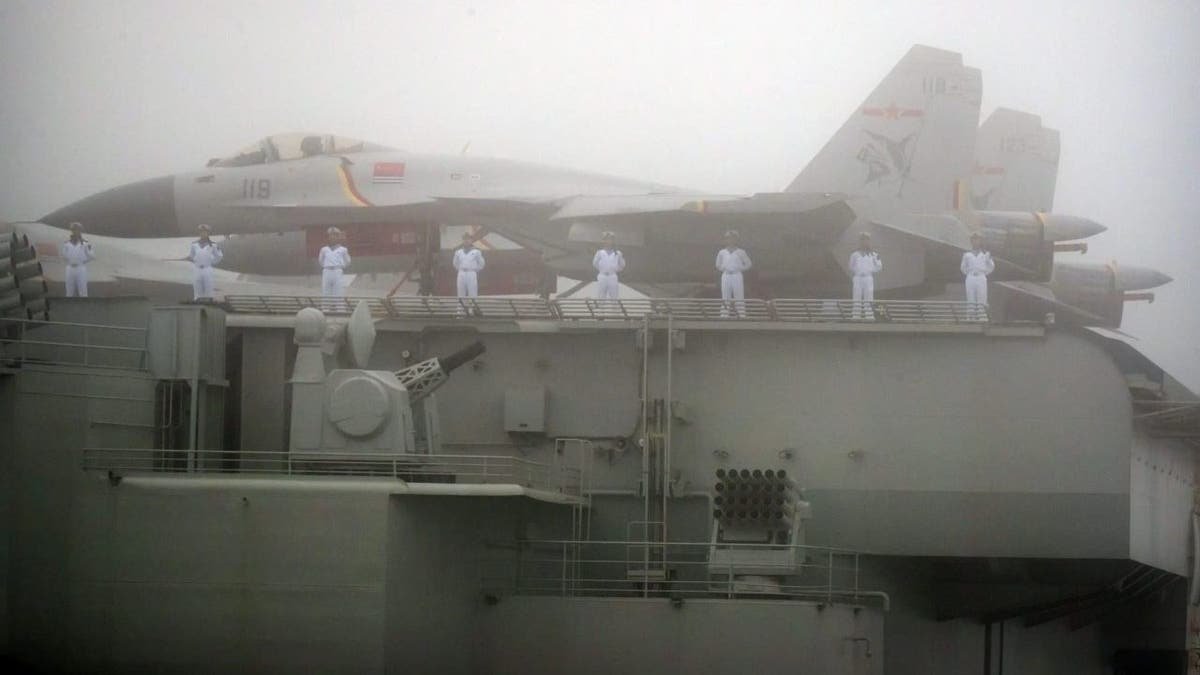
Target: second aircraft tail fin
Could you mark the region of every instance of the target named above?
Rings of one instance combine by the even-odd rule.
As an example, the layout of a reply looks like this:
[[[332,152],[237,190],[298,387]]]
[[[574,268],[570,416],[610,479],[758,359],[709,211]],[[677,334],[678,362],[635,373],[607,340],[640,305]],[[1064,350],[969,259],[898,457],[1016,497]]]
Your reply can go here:
[[[975,147],[975,161],[970,180],[970,203],[959,205],[976,210],[1050,212],[1053,206],[1060,151],[1060,139],[1058,130],[1043,127],[1040,116],[999,107],[987,119],[979,129]]]

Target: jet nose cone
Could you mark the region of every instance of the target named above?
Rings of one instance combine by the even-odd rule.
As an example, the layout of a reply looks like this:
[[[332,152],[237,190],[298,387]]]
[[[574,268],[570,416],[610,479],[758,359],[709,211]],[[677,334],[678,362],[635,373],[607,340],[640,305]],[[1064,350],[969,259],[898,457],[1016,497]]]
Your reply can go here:
[[[1074,216],[1055,214],[1039,214],[1044,226],[1044,240],[1052,242],[1077,240],[1087,238],[1106,231],[1106,227],[1090,219]]]
[[[82,223],[85,233],[109,236],[147,238],[179,235],[175,204],[173,176],[165,176],[122,186],[92,195],[62,208],[42,218],[40,222],[66,229],[72,221]]]
[[[1136,291],[1154,288],[1172,282],[1173,278],[1166,274],[1151,268],[1131,266],[1116,266],[1116,284],[1119,291]]]

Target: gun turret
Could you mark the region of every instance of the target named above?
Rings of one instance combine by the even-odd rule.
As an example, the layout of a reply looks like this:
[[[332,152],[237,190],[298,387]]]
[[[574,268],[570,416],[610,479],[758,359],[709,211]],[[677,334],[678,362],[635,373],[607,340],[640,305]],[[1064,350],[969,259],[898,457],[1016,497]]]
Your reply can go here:
[[[429,395],[446,381],[450,373],[462,365],[473,360],[487,350],[481,342],[475,342],[443,358],[431,358],[394,372],[396,377],[408,391],[410,404],[414,404]]]

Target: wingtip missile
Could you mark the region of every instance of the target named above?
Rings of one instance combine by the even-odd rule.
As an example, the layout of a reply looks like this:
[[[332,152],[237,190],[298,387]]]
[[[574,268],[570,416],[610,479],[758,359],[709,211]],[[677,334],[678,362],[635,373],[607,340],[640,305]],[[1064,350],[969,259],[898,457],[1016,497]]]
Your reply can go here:
[[[1173,281],[1172,277],[1155,269],[1135,266],[1113,265],[1115,276],[1115,283],[1118,290],[1126,292],[1135,291],[1142,291],[1164,285]]]
[[[1115,260],[1107,263],[1088,263],[1066,262],[1056,263],[1054,267],[1054,280],[1056,286],[1076,287],[1085,287],[1100,291],[1132,292],[1147,290],[1172,282],[1172,277],[1153,268],[1118,264]]]
[[[1048,213],[1037,213],[1038,218],[1042,222],[1044,230],[1044,240],[1052,242],[1069,241],[1089,238],[1106,231],[1107,227],[1087,218],[1067,215]]]

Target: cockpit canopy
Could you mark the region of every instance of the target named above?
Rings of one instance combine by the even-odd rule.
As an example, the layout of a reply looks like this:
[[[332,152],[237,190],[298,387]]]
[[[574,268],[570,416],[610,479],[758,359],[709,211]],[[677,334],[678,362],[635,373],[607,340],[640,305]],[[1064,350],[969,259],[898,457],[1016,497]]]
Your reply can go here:
[[[327,134],[297,133],[289,133],[269,136],[246,147],[232,156],[210,160],[207,166],[226,167],[239,167],[294,160],[317,155],[339,155],[363,152],[393,150],[393,148],[352,138]]]

